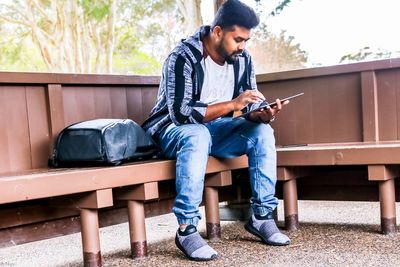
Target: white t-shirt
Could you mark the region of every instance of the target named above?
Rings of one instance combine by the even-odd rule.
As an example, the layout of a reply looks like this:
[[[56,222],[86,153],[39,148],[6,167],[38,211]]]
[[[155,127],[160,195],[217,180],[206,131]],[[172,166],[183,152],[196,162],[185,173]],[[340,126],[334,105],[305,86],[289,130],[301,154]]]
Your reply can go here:
[[[234,74],[233,65],[226,63],[222,66],[213,61],[210,56],[206,56],[204,64],[204,80],[200,97],[200,101],[207,104],[213,104],[226,101],[232,100],[234,89]]]

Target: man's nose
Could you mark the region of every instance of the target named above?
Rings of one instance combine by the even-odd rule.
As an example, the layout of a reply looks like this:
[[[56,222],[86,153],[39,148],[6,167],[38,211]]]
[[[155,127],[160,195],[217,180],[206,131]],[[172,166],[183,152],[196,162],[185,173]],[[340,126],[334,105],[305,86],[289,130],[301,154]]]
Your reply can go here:
[[[239,51],[243,51],[245,48],[246,43],[243,41],[244,42],[240,42],[238,48]]]

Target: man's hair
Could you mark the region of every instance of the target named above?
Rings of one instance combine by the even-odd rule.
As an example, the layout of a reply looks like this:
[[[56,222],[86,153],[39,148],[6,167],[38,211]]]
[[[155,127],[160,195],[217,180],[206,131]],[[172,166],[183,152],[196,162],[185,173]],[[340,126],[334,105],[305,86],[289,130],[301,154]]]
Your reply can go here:
[[[236,0],[226,0],[223,4],[218,10],[215,16],[214,20],[211,25],[212,30],[216,26],[220,27],[224,30],[231,30],[235,25],[250,29],[254,28],[258,25],[260,21],[258,16],[253,9],[240,1]]]

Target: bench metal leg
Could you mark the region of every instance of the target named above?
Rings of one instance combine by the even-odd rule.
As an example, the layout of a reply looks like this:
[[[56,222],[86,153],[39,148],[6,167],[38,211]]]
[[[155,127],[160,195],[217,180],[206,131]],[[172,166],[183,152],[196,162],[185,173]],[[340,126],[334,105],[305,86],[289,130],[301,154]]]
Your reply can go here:
[[[298,205],[297,186],[296,179],[291,179],[283,182],[283,188],[284,207],[285,219],[285,225],[286,229],[292,231],[292,230],[296,230],[299,228],[298,213]]]
[[[130,200],[128,203],[128,208],[129,226],[131,246],[131,258],[139,258],[147,256],[147,242],[145,224],[145,216],[144,205],[143,201]]]
[[[395,195],[395,179],[390,179],[388,180],[379,182],[379,197],[380,201],[381,219],[381,230],[383,234],[391,234],[396,232],[396,218]]]
[[[98,214],[97,210],[93,209],[81,209],[80,213],[81,219],[81,225],[82,229],[81,231],[82,237],[83,249],[84,267],[93,267],[102,266],[101,258],[100,245],[99,231]]]
[[[205,206],[206,220],[207,238],[210,239],[216,240],[221,238],[221,229],[220,222],[219,207],[219,203],[218,188],[212,187],[205,187]]]

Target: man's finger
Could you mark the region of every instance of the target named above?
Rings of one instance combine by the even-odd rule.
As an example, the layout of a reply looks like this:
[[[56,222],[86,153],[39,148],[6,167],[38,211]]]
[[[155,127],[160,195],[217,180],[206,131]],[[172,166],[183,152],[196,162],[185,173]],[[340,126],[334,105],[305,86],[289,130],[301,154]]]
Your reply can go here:
[[[265,100],[265,97],[264,96],[260,91],[256,90],[248,90],[251,94],[259,99],[264,100]]]
[[[276,99],[276,105],[277,103],[276,107],[276,111],[277,109],[278,111],[282,109],[282,104],[280,100],[281,99]]]

